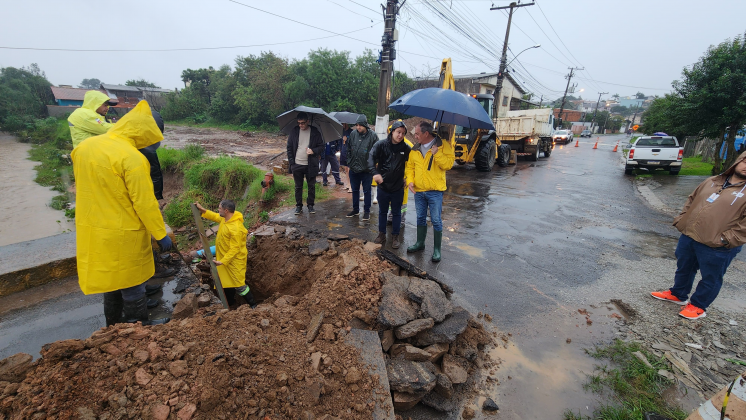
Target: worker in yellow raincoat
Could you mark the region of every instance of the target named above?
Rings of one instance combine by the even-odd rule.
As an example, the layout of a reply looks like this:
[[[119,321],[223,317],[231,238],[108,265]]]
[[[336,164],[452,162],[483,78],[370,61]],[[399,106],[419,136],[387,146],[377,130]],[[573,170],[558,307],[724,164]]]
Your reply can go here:
[[[246,243],[248,230],[244,227],[244,219],[242,213],[235,210],[235,202],[225,199],[219,204],[218,213],[207,210],[198,203],[194,203],[204,218],[219,224],[215,245],[214,262],[229,305],[236,305],[235,296],[237,292],[253,309],[256,305],[249,287],[245,282],[247,261],[247,248]]]
[[[82,107],[75,110],[68,118],[68,124],[70,129],[73,146],[75,148],[84,140],[90,137],[97,136],[106,133],[114,124],[107,122],[105,118],[109,108],[115,101],[111,100],[106,94],[96,90],[90,90],[85,93],[84,99]]]
[[[151,234],[164,252],[173,246],[166,233],[165,226],[153,188],[148,160],[137,150],[163,140],[163,136],[153,117],[148,102],[141,102],[105,134],[82,141],[71,153],[76,184],[76,224],[77,266],[80,288],[86,294],[104,293],[104,310],[107,326],[119,322],[124,310],[124,321],[151,324],[164,321],[148,321],[145,290],[145,283],[154,273],[154,263],[151,244]]]

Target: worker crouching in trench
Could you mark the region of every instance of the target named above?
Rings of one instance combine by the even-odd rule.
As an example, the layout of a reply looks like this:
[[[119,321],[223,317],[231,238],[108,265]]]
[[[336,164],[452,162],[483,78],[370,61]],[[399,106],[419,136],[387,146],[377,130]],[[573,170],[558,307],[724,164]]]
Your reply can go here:
[[[247,259],[247,250],[246,243],[248,231],[244,226],[244,219],[242,213],[235,210],[235,203],[230,200],[224,200],[219,204],[218,213],[207,210],[198,203],[195,203],[203,218],[219,223],[219,227],[215,244],[214,262],[229,306],[236,305],[236,293],[242,297],[253,308],[257,305],[249,287],[245,282]]]

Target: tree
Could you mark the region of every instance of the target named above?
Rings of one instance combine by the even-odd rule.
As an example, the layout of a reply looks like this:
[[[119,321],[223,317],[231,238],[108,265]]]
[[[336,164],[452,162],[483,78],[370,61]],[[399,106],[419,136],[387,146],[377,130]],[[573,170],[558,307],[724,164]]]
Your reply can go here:
[[[45,74],[36,64],[32,64],[28,67],[18,68],[10,67],[0,68],[0,122],[4,129],[12,131],[20,129],[27,123],[32,122],[35,117],[43,117],[46,113],[46,105],[54,104],[50,83],[46,78]]]
[[[126,86],[142,87],[153,88],[160,88],[160,86],[156,86],[156,85],[144,79],[140,79],[136,80],[132,79],[133,80],[127,80],[125,83]]]
[[[263,52],[258,56],[252,55],[245,57],[237,57],[236,62],[236,88],[233,92],[234,104],[238,107],[240,120],[255,125],[275,122],[275,117],[285,110],[285,85],[291,78],[287,60],[278,56],[271,52]]]
[[[615,93],[615,94],[611,96],[617,101],[619,100],[620,96],[618,93]]]
[[[699,136],[718,139],[718,151],[724,141],[726,145],[726,161],[722,162],[719,152],[715,157],[713,173],[719,173],[733,163],[737,156],[734,143],[737,131],[742,128],[746,119],[746,45],[742,36],[738,36],[731,40],[727,40],[716,46],[710,46],[701,59],[689,69],[684,67],[682,80],[673,82],[674,91],[681,99],[679,110],[686,116],[686,130]]]
[[[643,93],[638,91],[635,95],[636,98],[638,99],[642,99],[646,98],[646,95]]]
[[[656,98],[642,115],[643,118],[642,131],[646,133],[663,132],[675,136],[683,142],[687,132],[686,120],[684,112],[682,108],[683,102],[681,97],[674,94],[668,94],[661,98]]]
[[[90,89],[98,89],[102,83],[99,79],[95,78],[86,79],[88,78],[82,80],[80,84],[78,86],[79,88]]]

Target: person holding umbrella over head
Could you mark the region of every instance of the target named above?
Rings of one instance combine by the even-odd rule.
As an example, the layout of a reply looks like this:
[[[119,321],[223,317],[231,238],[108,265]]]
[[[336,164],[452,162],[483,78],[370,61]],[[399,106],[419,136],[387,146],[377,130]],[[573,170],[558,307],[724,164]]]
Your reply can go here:
[[[303,208],[302,195],[304,178],[308,188],[307,203],[309,213],[314,214],[316,176],[319,169],[319,158],[324,152],[325,146],[320,131],[309,124],[309,115],[305,112],[299,112],[296,117],[297,126],[292,129],[287,139],[287,151],[289,171],[293,176],[295,187],[296,214],[301,214]]]
[[[350,171],[350,180],[352,192],[352,203],[353,209],[346,217],[353,217],[359,214],[360,189],[362,185],[364,200],[364,211],[362,220],[370,220],[371,194],[371,187],[373,176],[368,166],[368,156],[375,143],[379,140],[377,135],[368,125],[366,115],[360,114],[357,119],[356,125],[356,129],[351,132],[348,138],[347,157],[347,161]]]
[[[434,243],[432,261],[438,263],[441,259],[442,223],[441,216],[443,193],[446,189],[446,171],[452,168],[455,158],[454,150],[450,144],[441,140],[430,123],[423,121],[415,127],[414,135],[418,143],[412,149],[407,162],[405,174],[409,190],[414,193],[417,218],[417,242],[406,249],[408,253],[424,250],[427,233],[427,214],[429,209],[434,232]]]

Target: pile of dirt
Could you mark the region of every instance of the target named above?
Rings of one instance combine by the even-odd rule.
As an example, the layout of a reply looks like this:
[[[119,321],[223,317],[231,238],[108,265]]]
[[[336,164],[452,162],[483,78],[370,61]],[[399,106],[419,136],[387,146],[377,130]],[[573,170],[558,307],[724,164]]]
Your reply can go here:
[[[381,273],[392,268],[362,249],[360,241],[330,242],[320,248],[303,238],[294,239],[278,234],[258,240],[256,255],[267,255],[262,266],[254,266],[251,270],[264,270],[269,279],[287,276],[292,280],[284,283],[258,282],[251,289],[271,298],[252,310],[247,304],[229,312],[214,304],[198,309],[200,295],[208,294],[198,283],[191,286],[174,311],[184,315],[183,307],[191,307],[192,316],[160,326],[144,327],[140,325],[122,324],[99,330],[86,340],[67,340],[46,345],[38,361],[31,363],[30,356],[24,356],[12,366],[0,361],[0,419],[53,418],[115,419],[122,418],[171,419],[209,418],[334,419],[371,418],[375,399],[384,398],[377,376],[371,377],[359,358],[359,352],[344,342],[353,312],[359,311],[375,318],[381,287]],[[343,274],[349,258],[355,258],[357,266],[352,273]],[[306,254],[293,260],[289,255]]]

